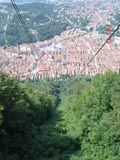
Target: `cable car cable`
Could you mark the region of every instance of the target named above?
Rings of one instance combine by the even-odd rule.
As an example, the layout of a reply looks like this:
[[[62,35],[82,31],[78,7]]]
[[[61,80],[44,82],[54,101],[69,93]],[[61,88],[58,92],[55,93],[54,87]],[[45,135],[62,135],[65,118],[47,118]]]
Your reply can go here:
[[[82,74],[82,73],[86,68],[98,54],[106,44],[111,38],[120,27],[120,23],[117,27],[107,39],[98,50],[94,55],[93,57],[92,55],[92,57],[87,63],[81,71],[80,73]]]
[[[28,30],[28,29],[22,17],[16,4],[14,0],[10,0],[14,9],[15,9],[15,11],[22,25],[29,40],[31,43],[33,41],[32,37],[29,31]]]

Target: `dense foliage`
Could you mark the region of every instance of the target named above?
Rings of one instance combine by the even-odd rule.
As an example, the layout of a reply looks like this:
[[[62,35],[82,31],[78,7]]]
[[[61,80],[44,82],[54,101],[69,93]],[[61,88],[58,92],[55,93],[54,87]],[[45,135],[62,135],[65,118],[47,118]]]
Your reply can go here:
[[[98,75],[92,80],[91,84],[86,85],[78,84],[78,88],[77,86],[79,92],[75,92],[66,96],[63,94],[62,96],[63,102],[61,105],[60,110],[63,111],[64,122],[62,123],[65,123],[68,131],[68,135],[75,138],[76,137],[78,138],[81,144],[81,150],[79,150],[77,154],[71,156],[70,160],[115,160],[119,159],[120,155],[120,120],[119,122],[120,116],[120,75],[119,75],[115,73],[109,72],[104,75]],[[81,85],[81,90],[80,88]]]
[[[57,114],[55,110],[56,106],[54,96],[49,94],[53,90],[43,93],[42,88],[40,92],[40,90],[30,86],[27,82],[23,84],[21,84],[2,73],[0,73],[0,159],[5,160],[30,160],[53,159],[57,157],[60,159],[64,159],[68,158],[71,153],[77,148],[79,148],[79,144],[77,140],[69,137],[65,134],[65,129],[61,126],[57,124],[60,118],[58,112]]]
[[[29,94],[23,89],[19,86],[18,82],[13,80],[7,76],[2,73],[0,73],[0,101],[2,112],[0,117],[2,121],[0,128],[0,159],[4,160],[11,159],[30,159],[34,157],[35,148],[33,147],[36,147],[36,153],[37,151],[37,137],[40,133],[39,128],[42,124],[50,118],[51,114],[52,107],[54,107],[54,103],[50,97],[51,96],[46,96],[42,93],[29,88]]]
[[[108,72],[104,75],[97,75],[93,78],[89,77],[81,77],[75,76],[71,77],[66,75],[56,79],[46,79],[39,81],[19,83],[1,72],[0,75],[0,159],[5,160],[118,160],[120,156],[120,106],[120,75],[112,72]]]

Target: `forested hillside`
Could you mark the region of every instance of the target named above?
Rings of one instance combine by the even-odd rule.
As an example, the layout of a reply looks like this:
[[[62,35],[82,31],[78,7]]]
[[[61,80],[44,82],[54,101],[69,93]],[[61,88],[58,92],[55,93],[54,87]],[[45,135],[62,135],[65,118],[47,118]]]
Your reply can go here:
[[[30,82],[28,81],[20,83],[4,74],[0,72],[0,159],[3,160],[118,160],[120,156],[120,80],[120,75],[112,72],[108,72],[104,75],[97,75],[94,77],[81,77],[75,76],[71,77],[66,75],[56,79],[46,79],[39,81]]]
[[[58,10],[55,10],[55,5],[53,4],[37,3],[30,3],[20,4],[19,3],[18,8],[25,24],[26,25],[31,37],[31,42],[26,35],[25,31],[14,9],[11,4],[3,4],[5,3],[0,4],[0,24],[1,22],[0,29],[0,46],[4,46],[17,45],[23,43],[30,43],[34,42],[48,39],[53,37],[56,35],[58,35],[65,30],[68,25],[64,20],[62,16],[61,18],[59,17],[58,19]]]

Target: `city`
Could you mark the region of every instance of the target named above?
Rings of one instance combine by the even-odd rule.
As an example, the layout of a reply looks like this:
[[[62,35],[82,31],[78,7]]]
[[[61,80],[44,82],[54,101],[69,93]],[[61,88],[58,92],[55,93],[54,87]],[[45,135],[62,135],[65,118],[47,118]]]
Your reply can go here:
[[[29,79],[42,79],[46,77],[54,78],[59,77],[64,74],[73,75],[86,75],[93,76],[99,73],[104,73],[108,70],[112,70],[118,72],[119,72],[120,68],[120,37],[116,36],[113,37],[111,43],[107,43],[107,44],[99,54],[83,72],[81,72],[84,67],[91,58],[105,41],[108,37],[105,27],[108,23],[109,24],[111,19],[113,20],[114,16],[118,7],[120,3],[119,1],[114,2],[109,0],[109,2],[105,1],[99,6],[100,2],[96,0],[95,2],[88,1],[87,4],[82,1],[80,6],[76,4],[81,2],[76,0],[73,4],[73,10],[71,4],[67,3],[67,2],[63,5],[61,5],[63,2],[57,4],[59,11],[58,15],[68,22],[70,26],[64,31],[59,35],[54,36],[54,37],[47,40],[41,41],[40,42],[37,38],[37,42],[31,43],[27,43],[14,46],[4,47],[0,47],[0,68],[11,76],[18,79],[22,80]],[[100,26],[104,26],[103,31],[99,31]],[[33,30],[33,34],[37,37],[37,32]],[[115,26],[111,24],[112,30],[114,30]],[[74,18],[75,23],[76,24],[72,23]],[[88,21],[85,20],[85,17],[87,17]],[[60,6],[65,7],[59,9]],[[1,12],[5,12],[5,10],[1,10]],[[7,31],[7,23],[5,28]],[[81,21],[81,16],[83,18]],[[45,24],[43,23],[43,24],[45,28]],[[82,26],[84,28],[82,31]],[[9,20],[9,14],[8,17]],[[7,44],[7,38],[6,41]]]

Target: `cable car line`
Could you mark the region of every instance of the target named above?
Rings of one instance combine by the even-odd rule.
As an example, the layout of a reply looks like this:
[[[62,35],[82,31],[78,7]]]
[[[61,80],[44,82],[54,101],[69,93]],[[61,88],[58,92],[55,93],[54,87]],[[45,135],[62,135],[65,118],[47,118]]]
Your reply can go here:
[[[14,9],[15,9],[15,11],[22,25],[29,40],[31,43],[33,41],[32,37],[23,19],[16,4],[14,0],[10,0]]]
[[[120,23],[117,27],[111,34],[107,39],[98,50],[94,55],[87,63],[81,71],[80,73],[82,74],[82,73],[86,68],[98,54],[106,44],[111,38],[120,27]]]

